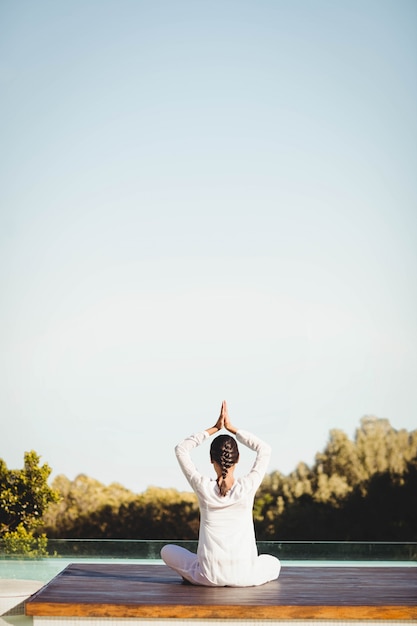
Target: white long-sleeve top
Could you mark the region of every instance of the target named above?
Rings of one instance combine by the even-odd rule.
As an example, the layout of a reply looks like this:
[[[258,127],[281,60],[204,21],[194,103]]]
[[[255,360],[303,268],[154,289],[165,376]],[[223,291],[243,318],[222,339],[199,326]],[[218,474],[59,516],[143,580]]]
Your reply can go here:
[[[238,430],[236,440],[256,452],[256,459],[249,473],[242,477],[236,479],[226,496],[220,496],[217,481],[200,473],[191,458],[191,450],[200,445],[209,437],[208,431],[204,431],[190,436],[177,445],[175,450],[181,469],[198,498],[200,510],[200,528],[197,555],[201,572],[212,584],[221,586],[228,585],[243,586],[259,584],[259,560],[255,537],[252,511],[255,494],[263,478],[270,458],[271,450],[270,446],[248,431]]]

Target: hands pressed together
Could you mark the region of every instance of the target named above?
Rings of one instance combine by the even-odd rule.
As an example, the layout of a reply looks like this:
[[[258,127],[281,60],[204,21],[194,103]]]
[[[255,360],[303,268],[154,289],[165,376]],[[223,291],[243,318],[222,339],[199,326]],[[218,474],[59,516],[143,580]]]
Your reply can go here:
[[[224,428],[233,434],[236,434],[237,430],[232,424],[229,417],[226,401],[222,401],[220,414],[217,421],[215,425],[207,430],[210,435]]]

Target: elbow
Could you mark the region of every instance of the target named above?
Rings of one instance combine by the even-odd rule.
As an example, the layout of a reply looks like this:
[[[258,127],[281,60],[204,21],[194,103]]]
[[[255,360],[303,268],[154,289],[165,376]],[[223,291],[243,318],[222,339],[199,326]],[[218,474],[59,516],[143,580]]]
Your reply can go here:
[[[178,459],[181,456],[183,452],[181,444],[177,444],[175,447],[175,454]]]

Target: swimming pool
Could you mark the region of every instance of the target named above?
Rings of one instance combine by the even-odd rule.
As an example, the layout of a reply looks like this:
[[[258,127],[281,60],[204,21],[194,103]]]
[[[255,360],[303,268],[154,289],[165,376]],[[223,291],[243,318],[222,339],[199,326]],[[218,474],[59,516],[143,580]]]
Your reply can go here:
[[[167,543],[177,543],[196,551],[197,542],[164,541],[104,540],[50,540],[49,545],[51,556],[40,558],[26,558],[22,556],[8,556],[0,553],[0,626],[34,626],[33,618],[24,615],[24,601],[44,585],[50,581],[72,563],[113,563],[147,565],[162,564],[159,554],[161,547]],[[352,566],[371,567],[417,567],[417,543],[398,544],[390,543],[308,542],[258,542],[259,553],[270,553],[280,558],[283,566],[330,567],[338,568]]]
[[[48,546],[51,556],[39,559],[14,556],[0,555],[0,580],[34,580],[48,582],[69,564],[78,561],[85,563],[106,562],[125,562],[143,564],[160,563],[160,549],[167,543],[176,543],[193,551],[197,549],[197,541],[125,540],[50,540]],[[408,566],[413,567],[417,566],[417,543],[366,542],[276,542],[258,542],[258,552],[276,555],[285,565],[332,566],[345,566],[349,565],[383,567]]]
[[[33,560],[35,559],[26,560],[22,559],[4,560],[0,558],[0,590],[2,580],[27,580],[38,581],[44,583],[48,582],[70,564],[78,562],[83,563],[109,563],[150,564],[163,564],[162,560],[158,559],[144,559],[90,558],[70,557],[58,558],[50,557],[45,559]],[[282,564],[287,566],[292,565],[314,567],[345,567],[354,565],[364,567],[417,567],[417,562],[413,561],[358,561],[316,560],[312,561],[308,560],[281,560]]]

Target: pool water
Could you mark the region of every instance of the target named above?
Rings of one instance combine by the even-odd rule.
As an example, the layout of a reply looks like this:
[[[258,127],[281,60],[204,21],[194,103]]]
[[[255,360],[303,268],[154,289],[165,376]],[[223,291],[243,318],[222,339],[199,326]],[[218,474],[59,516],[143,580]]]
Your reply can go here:
[[[0,559],[0,591],[1,589],[1,580],[33,580],[45,583],[49,581],[71,563],[79,562],[82,563],[128,563],[146,564],[150,565],[164,563],[159,559],[144,559],[90,558],[64,557],[58,558],[51,557],[42,559]],[[417,561],[357,561],[317,560],[281,560],[283,566],[334,567],[346,567],[350,566],[363,567],[369,566],[376,567],[417,567]]]

